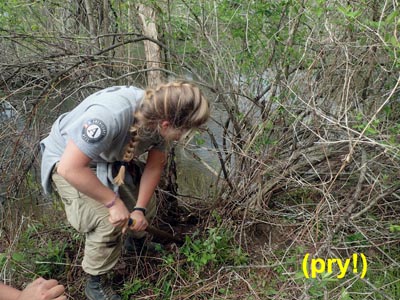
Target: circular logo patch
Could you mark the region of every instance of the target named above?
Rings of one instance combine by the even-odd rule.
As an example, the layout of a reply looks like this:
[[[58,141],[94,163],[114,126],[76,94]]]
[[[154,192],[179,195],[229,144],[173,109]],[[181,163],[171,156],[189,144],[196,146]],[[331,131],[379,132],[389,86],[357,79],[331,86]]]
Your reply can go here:
[[[84,124],[82,132],[82,138],[85,142],[90,143],[95,143],[103,139],[107,133],[107,129],[105,125],[101,120],[97,119],[91,119]]]

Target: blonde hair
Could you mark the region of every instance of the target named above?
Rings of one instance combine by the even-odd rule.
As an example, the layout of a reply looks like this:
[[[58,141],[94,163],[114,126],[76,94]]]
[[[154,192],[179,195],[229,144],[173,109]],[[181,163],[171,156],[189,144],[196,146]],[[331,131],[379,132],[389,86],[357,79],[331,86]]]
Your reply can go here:
[[[123,161],[118,173],[114,180],[117,185],[122,185],[124,181],[126,165],[135,157],[135,150],[142,136],[146,134],[154,134],[159,129],[160,121],[168,121],[173,128],[189,130],[203,125],[209,117],[210,113],[209,104],[207,100],[196,85],[183,81],[178,81],[160,85],[154,89],[147,89],[139,108],[135,111],[135,122],[130,129],[131,137],[130,142],[126,145],[123,157]]]

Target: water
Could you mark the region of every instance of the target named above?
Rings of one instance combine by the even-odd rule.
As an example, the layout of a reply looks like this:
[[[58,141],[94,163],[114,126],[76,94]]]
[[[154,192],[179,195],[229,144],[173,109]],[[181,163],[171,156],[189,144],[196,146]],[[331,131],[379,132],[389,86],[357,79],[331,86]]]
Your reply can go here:
[[[2,101],[0,107],[0,120],[1,124],[4,124],[4,122],[8,122],[15,118],[18,114],[16,109],[7,101]]]
[[[211,197],[215,194],[217,180],[221,168],[217,153],[216,148],[207,132],[201,131],[192,138],[188,145],[178,147],[176,161],[177,161],[179,194],[190,196],[197,198],[205,199]],[[206,126],[215,138],[218,149],[222,149],[222,142],[223,130],[221,126],[214,121],[215,120],[220,124],[224,122],[226,118],[226,114],[219,105],[212,105],[211,117]]]
[[[177,147],[176,152],[176,156],[179,193],[193,197],[204,199],[209,197],[214,193],[216,180],[220,167],[217,155],[215,149],[207,132],[202,132],[198,134],[186,145]],[[8,179],[4,175],[9,167],[9,163],[11,159],[11,152],[13,148],[14,142],[13,142],[19,131],[23,129],[24,123],[16,108],[6,101],[2,101],[0,108],[0,127],[2,140],[1,144],[2,158],[0,165],[2,173],[0,184],[0,203],[6,199],[6,192]],[[221,146],[222,129],[214,121],[210,120],[207,125],[217,140],[220,148]],[[213,106],[212,113],[212,117],[220,122],[224,122],[224,114],[221,107]],[[76,99],[71,98],[63,104],[63,111],[71,108],[76,105]],[[37,169],[35,173],[40,173]],[[38,181],[39,177],[34,179]],[[209,99],[212,99],[212,94]]]
[[[0,173],[1,171],[0,180],[0,203],[4,202],[6,198],[6,193],[7,185],[9,181],[8,175],[9,161],[13,158],[11,158],[13,149],[12,142],[18,134],[18,133],[23,127],[23,123],[22,119],[18,113],[17,109],[9,102],[3,100],[0,104],[0,126],[1,148],[1,153],[2,157],[0,163]]]

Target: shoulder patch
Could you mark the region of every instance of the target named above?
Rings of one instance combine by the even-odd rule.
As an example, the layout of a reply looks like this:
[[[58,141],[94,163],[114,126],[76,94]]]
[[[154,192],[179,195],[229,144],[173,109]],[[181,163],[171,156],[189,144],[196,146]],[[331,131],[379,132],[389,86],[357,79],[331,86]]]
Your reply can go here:
[[[90,143],[94,143],[98,142],[103,139],[106,135],[107,133],[107,129],[103,121],[102,121],[98,119],[91,119],[86,122],[83,127],[82,132],[82,138],[85,142]]]

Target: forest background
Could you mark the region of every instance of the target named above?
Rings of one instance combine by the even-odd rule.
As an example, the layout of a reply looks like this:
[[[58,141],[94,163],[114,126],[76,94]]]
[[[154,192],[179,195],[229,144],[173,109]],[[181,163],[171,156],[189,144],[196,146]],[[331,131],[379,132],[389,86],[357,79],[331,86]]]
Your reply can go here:
[[[84,238],[69,227],[59,200],[43,194],[38,180],[40,157],[38,143],[49,131],[51,124],[60,113],[67,111],[94,91],[110,85],[136,85],[144,88],[157,82],[180,78],[192,80],[200,86],[212,103],[213,113],[207,129],[194,133],[189,141],[176,146],[170,156],[167,181],[159,190],[161,212],[155,225],[186,235],[184,246],[159,244],[156,252],[138,257],[123,257],[115,270],[115,286],[126,299],[400,299],[400,123],[400,42],[399,37],[400,12],[397,0],[249,0],[171,0],[149,1],[111,0],[9,0],[0,2],[0,136],[1,140],[0,271],[2,281],[20,288],[37,276],[56,278],[66,286],[69,299],[83,299],[82,288],[84,280],[80,266]],[[331,274],[322,266],[331,258],[352,259],[345,277],[337,278],[340,271],[335,262]],[[318,275],[308,279],[302,267],[307,254],[306,268],[311,268],[313,258]],[[367,267],[365,278],[360,272]],[[368,266],[360,257],[365,255]]]

